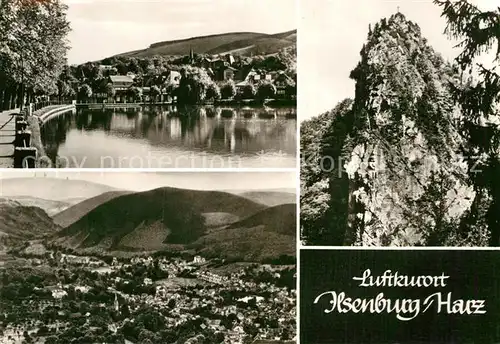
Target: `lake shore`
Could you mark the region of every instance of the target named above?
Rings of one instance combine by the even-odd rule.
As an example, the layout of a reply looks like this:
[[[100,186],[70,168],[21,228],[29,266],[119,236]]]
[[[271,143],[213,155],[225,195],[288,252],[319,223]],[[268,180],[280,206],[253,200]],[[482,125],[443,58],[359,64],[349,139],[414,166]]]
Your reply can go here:
[[[296,106],[296,99],[269,99],[264,102],[256,100],[220,100],[213,102],[206,102],[202,104],[195,104],[191,105],[185,104],[180,104],[176,102],[148,102],[126,103],[78,103],[75,105],[79,108],[139,108],[143,106],[221,106],[244,107],[260,107],[264,106],[274,108]]]

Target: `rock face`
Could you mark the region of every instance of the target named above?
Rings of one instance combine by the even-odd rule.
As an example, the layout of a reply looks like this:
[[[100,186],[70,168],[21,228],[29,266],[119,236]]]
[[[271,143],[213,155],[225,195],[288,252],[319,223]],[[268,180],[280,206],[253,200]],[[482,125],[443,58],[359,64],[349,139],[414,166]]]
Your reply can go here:
[[[463,217],[468,211],[474,198],[473,189],[467,185],[467,164],[459,153],[463,142],[458,132],[462,118],[452,99],[450,84],[460,84],[460,76],[454,66],[444,61],[427,43],[418,26],[398,12],[387,20],[383,19],[369,32],[367,42],[360,52],[361,60],[350,75],[356,82],[355,97],[351,110],[333,121],[322,139],[322,154],[338,164],[328,175],[330,199],[336,202],[335,207],[330,200],[329,215],[335,224],[329,224],[330,244],[345,245],[367,245],[388,246],[461,244],[457,232]],[[466,238],[469,244],[481,245],[483,238],[479,235],[475,238]]]

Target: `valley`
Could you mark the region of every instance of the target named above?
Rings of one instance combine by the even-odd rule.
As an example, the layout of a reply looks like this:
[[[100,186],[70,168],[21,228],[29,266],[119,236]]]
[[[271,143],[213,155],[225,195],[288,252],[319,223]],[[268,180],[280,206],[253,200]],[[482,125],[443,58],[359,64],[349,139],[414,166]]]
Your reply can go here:
[[[295,204],[289,203],[296,196],[288,192],[276,190],[268,191],[223,192],[162,187],[146,191],[136,192],[90,184],[94,190],[81,199],[67,197],[61,192],[45,192],[46,198],[40,197],[38,190],[33,197],[17,195],[5,196],[0,203],[0,309],[0,343],[30,343],[184,343],[191,340],[201,343],[244,343],[259,339],[291,339],[295,337],[296,276],[295,257]],[[61,185],[49,180],[52,189],[59,190]],[[62,180],[57,183],[78,185],[73,181]],[[8,189],[10,180],[1,180]]]

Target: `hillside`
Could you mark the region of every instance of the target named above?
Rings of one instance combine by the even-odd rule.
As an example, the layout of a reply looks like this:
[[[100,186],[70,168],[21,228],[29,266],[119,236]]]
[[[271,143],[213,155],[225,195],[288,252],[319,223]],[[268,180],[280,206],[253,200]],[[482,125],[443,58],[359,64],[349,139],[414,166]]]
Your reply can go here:
[[[110,200],[125,194],[129,194],[129,191],[109,191],[78,203],[68,208],[54,216],[53,219],[54,223],[64,228],[69,226],[74,223],[86,214],[100,205]]]
[[[198,54],[222,54],[231,52],[236,55],[240,55],[249,56],[253,54],[271,54],[276,53],[282,49],[296,44],[296,30],[275,34],[268,34],[249,32],[237,32],[231,33],[210,35],[178,40],[160,42],[151,44],[148,48],[120,54],[116,56],[137,57],[139,58],[150,57],[157,55],[165,56],[188,55],[191,49]]]
[[[275,259],[282,255],[295,256],[296,247],[295,243],[296,233],[296,204],[284,204],[263,210],[240,221],[223,228],[212,231],[198,240],[191,246],[202,254],[209,256],[214,256],[243,261],[265,261],[271,259]]]
[[[27,196],[11,196],[7,198],[1,198],[0,202],[4,201],[8,199],[17,202],[19,206],[32,207],[37,207],[43,209],[50,217],[72,206],[74,203],[66,201],[56,201],[39,198]]]
[[[159,235],[163,238],[160,242],[167,244],[186,244],[196,240],[204,233],[207,226],[204,215],[218,213],[224,218],[224,214],[235,215],[229,220],[240,219],[264,209],[264,206],[235,195],[213,191],[198,191],[169,188],[161,188],[149,191],[119,196],[98,206],[76,222],[59,233],[60,237],[68,237],[78,236],[82,240],[72,241],[72,245],[82,248],[99,245],[106,241],[107,246],[113,248],[120,246],[120,241],[126,236],[138,230],[144,241],[143,246],[151,246],[150,240],[156,246]],[[151,234],[150,239],[147,234]]]
[[[60,229],[59,227],[54,224],[49,216],[42,209],[35,207],[29,207],[23,206],[14,201],[6,200],[0,201],[0,252],[15,245],[23,244],[24,242],[54,233]]]
[[[274,191],[249,191],[247,192],[239,193],[238,195],[246,198],[254,202],[266,205],[267,206],[274,206],[283,204],[296,203],[296,197],[295,193],[284,192]]]
[[[97,206],[72,224],[58,233],[54,238],[55,243],[83,250],[142,251],[149,251],[169,249],[194,249],[203,254],[212,255],[217,253],[227,258],[260,261],[285,255],[295,256],[295,204],[287,204],[269,208],[240,196],[224,192],[186,190],[171,188],[161,188],[150,191],[116,196]],[[223,252],[225,246],[232,247],[228,252]]]
[[[69,199],[74,198],[92,198],[102,193],[117,190],[109,186],[82,180],[74,180],[58,178],[32,177],[34,178],[5,178],[0,180],[1,195],[5,198],[23,196],[29,196],[35,198],[45,199],[64,202]]]

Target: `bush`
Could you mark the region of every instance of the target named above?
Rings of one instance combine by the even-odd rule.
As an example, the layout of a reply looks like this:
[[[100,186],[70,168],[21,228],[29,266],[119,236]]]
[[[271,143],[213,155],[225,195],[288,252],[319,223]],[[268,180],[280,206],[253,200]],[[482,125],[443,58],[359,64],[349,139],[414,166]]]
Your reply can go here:
[[[234,81],[230,80],[228,82],[224,83],[224,84],[221,88],[221,95],[222,99],[233,99],[236,94],[236,87],[234,83]]]
[[[83,99],[87,99],[91,97],[93,93],[92,90],[92,88],[87,84],[83,84],[80,88],[78,94],[79,98]]]
[[[141,89],[137,87],[133,86],[128,90],[128,94],[129,96],[134,98],[134,100],[141,100],[142,96],[142,89]]]
[[[259,99],[263,100],[273,98],[276,94],[276,88],[272,83],[268,82],[263,82],[258,86],[257,95]]]
[[[161,91],[159,87],[155,85],[151,87],[150,92],[151,100],[155,99],[159,96],[161,95]]]
[[[252,99],[255,97],[256,93],[256,92],[255,88],[253,84],[248,84],[244,86],[242,90],[242,98],[245,99]]]
[[[210,84],[209,84],[207,89],[206,92],[206,99],[213,100],[219,100],[221,97],[221,91],[217,84],[213,83],[212,83]]]

